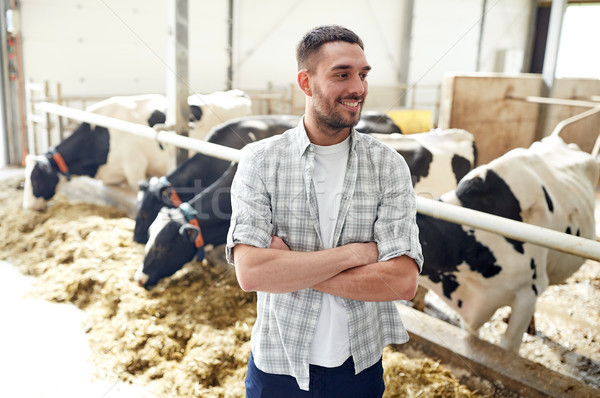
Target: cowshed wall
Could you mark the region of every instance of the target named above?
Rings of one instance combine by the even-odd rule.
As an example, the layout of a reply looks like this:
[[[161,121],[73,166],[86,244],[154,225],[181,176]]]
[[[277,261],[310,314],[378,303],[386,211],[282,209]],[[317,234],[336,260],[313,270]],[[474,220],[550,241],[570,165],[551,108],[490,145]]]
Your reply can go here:
[[[404,15],[404,2],[394,0],[332,1],[312,0],[235,0],[234,5],[234,37],[233,44],[234,86],[243,89],[266,89],[269,84],[274,87],[288,87],[295,83],[294,47],[302,34],[313,26],[329,23],[341,24],[357,31],[365,41],[368,59],[374,68],[370,76],[371,87],[398,85],[401,45],[410,43],[409,83],[440,85],[446,71],[474,71],[481,38],[480,65],[483,71],[494,71],[498,52],[510,49],[517,54],[525,48],[530,0],[510,0],[492,3],[486,11],[486,23],[481,36],[479,22],[482,12],[480,0],[420,0],[414,2],[411,38],[401,38],[402,27],[407,20]],[[23,53],[26,78],[38,81],[60,82],[64,96],[106,96],[118,94],[164,93],[166,77],[166,1],[120,0],[87,1],[79,0],[21,0],[21,29],[23,36]],[[205,93],[226,88],[227,64],[227,33],[228,1],[189,0],[189,32],[190,92]],[[434,90],[419,92],[420,101],[434,100],[438,93]],[[394,97],[379,102],[379,108],[395,108],[399,103]]]

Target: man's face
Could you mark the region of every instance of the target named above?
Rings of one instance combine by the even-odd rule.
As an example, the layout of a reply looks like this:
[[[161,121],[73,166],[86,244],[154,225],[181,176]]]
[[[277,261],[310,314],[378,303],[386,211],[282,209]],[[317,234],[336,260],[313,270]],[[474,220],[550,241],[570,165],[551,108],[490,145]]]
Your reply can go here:
[[[354,126],[358,123],[363,105],[368,92],[368,84],[366,78],[370,68],[363,51],[358,45],[345,42],[338,41],[324,44],[315,56],[311,81],[310,85],[312,93],[312,111],[317,122],[326,129],[338,130]]]

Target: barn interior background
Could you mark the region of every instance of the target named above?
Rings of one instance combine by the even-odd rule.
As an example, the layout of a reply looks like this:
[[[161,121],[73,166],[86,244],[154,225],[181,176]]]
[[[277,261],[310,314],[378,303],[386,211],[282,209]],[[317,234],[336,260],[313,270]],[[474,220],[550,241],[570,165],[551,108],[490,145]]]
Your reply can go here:
[[[115,95],[166,94],[173,105],[182,94],[204,94],[231,88],[241,89],[252,97],[253,114],[301,114],[304,105],[301,94],[295,87],[295,45],[305,31],[318,24],[337,23],[355,30],[365,41],[367,57],[374,67],[369,76],[370,92],[366,109],[388,113],[405,133],[418,133],[434,128],[462,128],[474,133],[481,165],[516,147],[525,147],[551,132],[558,123],[591,108],[600,95],[600,61],[590,39],[599,36],[596,20],[600,6],[595,1],[477,0],[362,0],[357,2],[304,0],[219,1],[65,0],[2,0],[0,17],[2,50],[0,165],[20,169],[27,154],[39,154],[57,144],[77,123],[35,110],[37,102],[48,101],[82,109],[95,102]],[[591,153],[598,134],[599,113],[564,128],[563,137]],[[524,100],[529,97],[556,98],[582,102],[559,106]],[[590,279],[598,278],[594,268],[586,271]],[[3,221],[2,230],[15,227]],[[176,113],[171,113],[168,120],[175,123]],[[598,372],[591,376],[600,385]],[[597,338],[599,330],[589,331]]]

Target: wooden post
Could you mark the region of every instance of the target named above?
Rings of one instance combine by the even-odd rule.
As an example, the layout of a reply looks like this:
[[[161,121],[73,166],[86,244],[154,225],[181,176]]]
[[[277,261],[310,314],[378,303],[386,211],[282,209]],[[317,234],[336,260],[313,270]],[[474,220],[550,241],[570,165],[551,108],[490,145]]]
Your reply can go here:
[[[167,84],[167,97],[168,101],[167,118],[167,124],[174,124],[176,133],[184,136],[188,136],[189,113],[189,107],[187,98],[189,94],[188,71],[188,0],[167,0],[167,76],[166,80]],[[177,147],[174,166],[172,161],[168,170],[173,169],[188,158],[188,151]]]

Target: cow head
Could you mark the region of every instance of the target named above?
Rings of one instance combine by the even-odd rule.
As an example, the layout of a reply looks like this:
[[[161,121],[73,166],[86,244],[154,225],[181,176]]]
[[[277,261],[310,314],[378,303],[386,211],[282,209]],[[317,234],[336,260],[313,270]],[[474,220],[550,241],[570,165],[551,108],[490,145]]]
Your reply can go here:
[[[163,177],[158,178],[153,176],[149,181],[144,181],[140,182],[139,187],[137,205],[136,222],[134,230],[134,241],[145,244],[148,240],[148,229],[158,214],[162,207],[177,207],[181,202],[175,190],[167,177]]]
[[[230,187],[238,165],[233,163],[228,170],[213,184],[190,201],[183,203],[176,209],[162,208],[149,229],[149,239],[146,245],[144,262],[135,273],[134,279],[142,286],[150,288],[163,278],[172,275],[193,259],[195,254],[198,258],[203,258],[205,245],[218,245],[225,243],[231,215]]]
[[[173,209],[163,208],[150,227],[150,236],[147,245],[143,264],[137,270],[134,277],[138,284],[148,289],[154,286],[160,279],[170,276],[183,267],[184,264],[192,260],[199,248],[196,247],[195,242],[200,230],[194,228],[187,222],[179,209]]]
[[[47,206],[42,202],[50,199],[56,194],[60,174],[69,179],[71,175],[83,175],[94,176],[100,165],[106,163],[109,149],[109,132],[105,127],[97,126],[92,129],[88,123],[82,123],[75,131],[54,148],[50,148],[45,155],[26,158],[26,176],[23,208],[42,210]]]
[[[23,200],[23,208],[41,211],[46,208],[46,201],[54,196],[59,180],[58,172],[52,167],[48,158],[44,156],[27,155],[26,159],[25,182]]]
[[[195,257],[200,260],[204,257],[205,245],[216,245],[224,243],[229,225],[229,220],[221,220],[215,224],[201,226],[193,220],[188,221],[181,208],[173,209],[163,208],[150,227],[150,234],[143,263],[135,273],[134,280],[141,286],[150,289],[162,279],[172,275]],[[188,204],[184,202],[184,209]]]
[[[45,201],[53,197],[57,191],[57,187],[60,181],[59,174],[63,175],[70,180],[70,171],[61,153],[55,148],[51,148],[44,156],[30,157],[26,162],[30,163],[26,169],[26,178],[24,200],[23,205],[24,209],[44,210],[46,206]]]

